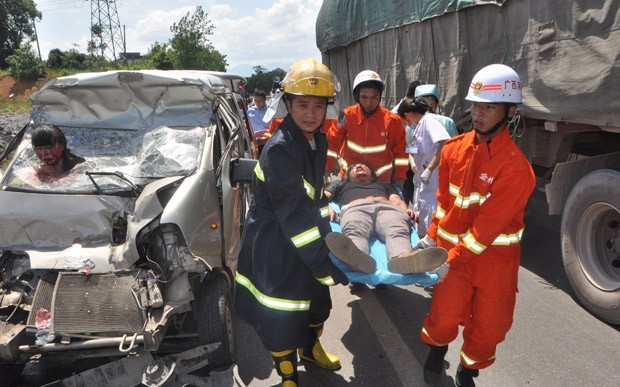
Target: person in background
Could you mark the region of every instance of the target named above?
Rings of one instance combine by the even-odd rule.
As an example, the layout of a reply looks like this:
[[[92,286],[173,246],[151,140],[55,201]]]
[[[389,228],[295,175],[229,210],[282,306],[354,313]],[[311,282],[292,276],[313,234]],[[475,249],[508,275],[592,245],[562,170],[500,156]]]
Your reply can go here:
[[[254,132],[264,131],[269,128],[269,124],[263,121],[263,117],[267,111],[266,97],[266,93],[262,90],[256,89],[253,94],[253,103],[248,109],[248,115]]]
[[[339,370],[341,366],[339,357],[325,352],[319,340],[332,307],[329,286],[348,283],[347,277],[332,263],[324,238],[330,231],[328,203],[323,190],[323,181],[327,155],[327,139],[321,129],[330,104],[334,104],[339,85],[335,77],[325,65],[313,59],[308,59],[293,64],[282,82],[283,94],[278,103],[285,104],[283,110],[288,112],[278,129],[264,147],[254,171],[252,186],[253,195],[243,232],[237,267],[234,306],[239,316],[253,326],[266,348],[270,351],[283,385],[293,387],[298,386],[297,357],[329,370]]]
[[[436,114],[436,118],[441,122],[450,136],[450,137],[454,137],[459,134],[455,123],[452,118],[442,115],[441,114],[439,102],[439,91],[437,85],[433,84],[427,84],[421,85],[415,90],[414,96],[422,98],[430,108],[430,112]]]
[[[410,82],[407,88],[405,96],[402,98],[408,98],[412,99],[416,96],[415,94],[416,88],[422,84],[422,82],[418,80],[413,80],[415,81]],[[400,105],[400,100],[399,103],[392,108],[391,112],[395,114],[398,114],[398,108]]]
[[[419,243],[419,247],[436,246],[447,248],[450,268],[443,281],[435,285],[429,314],[424,318],[420,339],[431,347],[424,366],[424,380],[433,385],[440,379],[448,346],[459,334],[459,326],[463,326],[463,341],[455,381],[457,387],[474,387],[479,370],[491,366],[496,358],[496,347],[504,339],[512,324],[517,291],[521,238],[524,228],[523,218],[526,204],[535,186],[535,176],[527,159],[511,138],[509,127],[517,112],[517,104],[522,102],[520,77],[512,68],[501,64],[495,64],[482,68],[473,78],[466,99],[472,102],[471,115],[474,130],[448,141],[443,148],[439,167],[438,208],[426,235]]]
[[[438,184],[438,175],[435,171],[439,163],[442,146],[450,137],[444,127],[433,113],[429,112],[429,106],[419,97],[412,100],[407,98],[402,101],[399,107],[399,114],[409,126],[414,127],[414,138],[408,147],[410,167],[414,174],[414,190],[413,209],[418,215],[418,221],[416,227],[419,236],[423,237],[426,233],[436,209],[437,203],[436,192]]]
[[[350,164],[361,163],[366,164],[376,171],[378,181],[394,183],[401,192],[405,180],[408,161],[405,151],[406,144],[404,127],[399,117],[380,105],[381,98],[384,88],[384,84],[381,78],[375,71],[365,70],[356,75],[352,89],[356,104],[348,107],[344,111],[344,122],[335,127],[328,134],[329,147],[327,169],[331,171],[339,157],[342,164],[339,175],[343,177]]]
[[[67,147],[67,140],[63,132],[57,126],[49,124],[42,124],[33,131],[31,142],[35,153],[41,164],[35,169],[35,176],[40,180],[44,182],[52,181],[65,175],[78,164],[84,162],[85,159],[74,154]]]
[[[413,182],[414,174],[411,168],[407,168],[406,173],[406,178],[404,182],[402,192],[404,201],[408,207],[411,203],[413,198],[414,192],[414,186]],[[415,80],[409,84],[404,98],[408,98],[411,99],[415,98],[415,92],[417,87],[421,85],[421,81]],[[415,128],[410,126],[405,123],[402,123],[405,125],[406,137],[406,144],[412,144],[414,138],[413,133]],[[400,100],[399,103],[392,109],[392,113],[398,114],[398,108],[401,102]]]

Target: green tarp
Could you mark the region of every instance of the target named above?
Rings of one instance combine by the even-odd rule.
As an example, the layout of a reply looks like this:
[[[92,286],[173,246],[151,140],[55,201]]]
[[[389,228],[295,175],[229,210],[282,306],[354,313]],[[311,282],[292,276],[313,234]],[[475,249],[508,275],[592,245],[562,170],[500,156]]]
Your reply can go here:
[[[500,63],[513,67],[520,76],[523,86],[523,103],[519,108],[526,117],[543,120],[595,125],[614,132],[620,128],[620,0],[516,0],[500,2],[479,2],[436,1],[325,0],[317,21],[317,38],[323,61],[339,78],[343,90],[337,95],[342,107],[354,103],[351,88],[354,78],[360,71],[368,69],[379,73],[386,84],[382,104],[391,109],[404,95],[408,84],[414,80],[438,84],[444,113],[457,121],[468,117],[469,104],[465,99],[472,76],[485,65]],[[409,16],[403,9],[420,11]],[[405,24],[410,18],[423,20]]]
[[[324,0],[317,19],[316,28],[317,45],[320,51],[326,51],[341,46],[345,46],[357,40],[375,33],[389,29],[403,26],[411,23],[418,22],[475,5],[503,3],[503,0],[482,0],[390,0],[386,1],[376,0]]]

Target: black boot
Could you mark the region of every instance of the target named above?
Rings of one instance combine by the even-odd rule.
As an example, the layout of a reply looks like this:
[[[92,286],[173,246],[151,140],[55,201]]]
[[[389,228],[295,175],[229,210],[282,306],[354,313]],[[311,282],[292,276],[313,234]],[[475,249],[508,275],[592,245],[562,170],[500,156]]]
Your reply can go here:
[[[446,345],[444,346],[430,346],[430,351],[427,357],[424,367],[424,371],[423,373],[425,382],[432,385],[436,384],[440,379],[443,368],[444,358],[448,350],[448,346]]]
[[[283,350],[285,351],[271,352],[272,357],[274,361],[275,367],[278,375],[282,377],[282,387],[298,387],[297,355],[296,350]]]
[[[475,387],[474,378],[479,376],[479,370],[465,367],[462,363],[460,363],[457,370],[455,383],[457,387]]]

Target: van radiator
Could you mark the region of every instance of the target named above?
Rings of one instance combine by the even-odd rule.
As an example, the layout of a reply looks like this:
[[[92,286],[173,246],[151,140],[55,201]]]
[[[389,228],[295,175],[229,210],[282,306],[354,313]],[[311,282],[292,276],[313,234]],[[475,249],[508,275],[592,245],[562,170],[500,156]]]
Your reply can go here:
[[[50,306],[52,318],[52,331],[57,334],[99,334],[115,336],[125,334],[142,333],[144,324],[144,316],[131,288],[136,285],[136,273],[110,274],[93,274],[88,276],[80,273],[60,273],[55,284]],[[41,301],[47,292],[38,290],[33,303],[33,308],[29,321],[29,325],[34,325],[34,321],[30,322],[38,309],[38,305],[43,305],[36,296],[40,293]],[[40,280],[39,287],[44,283]]]

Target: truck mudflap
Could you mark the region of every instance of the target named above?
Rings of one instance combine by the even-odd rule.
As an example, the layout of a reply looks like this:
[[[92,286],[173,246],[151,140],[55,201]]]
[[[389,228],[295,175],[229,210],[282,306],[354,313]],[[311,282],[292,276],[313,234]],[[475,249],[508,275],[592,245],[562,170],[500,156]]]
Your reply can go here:
[[[209,370],[208,355],[219,348],[220,343],[197,346],[190,350],[155,359],[149,352],[142,352],[120,359],[45,385],[42,387],[85,387],[96,386],[119,387],[137,386],[160,387],[175,387],[189,385],[197,387],[246,387],[238,374],[236,365],[223,369]],[[189,374],[200,369],[201,376]]]

